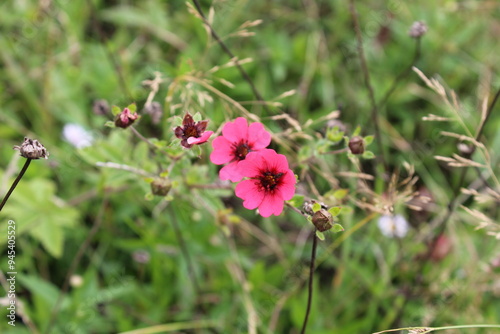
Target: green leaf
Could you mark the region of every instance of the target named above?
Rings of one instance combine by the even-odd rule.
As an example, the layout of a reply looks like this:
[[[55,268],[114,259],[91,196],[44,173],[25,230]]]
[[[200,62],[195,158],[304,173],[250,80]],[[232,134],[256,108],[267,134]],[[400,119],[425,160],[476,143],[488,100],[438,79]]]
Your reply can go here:
[[[335,224],[334,224],[331,230],[335,233],[338,233],[344,231],[344,230],[343,226],[337,223]]]
[[[317,236],[319,240],[324,241],[325,239],[324,233],[317,230],[316,231],[316,236]]]
[[[130,112],[135,113],[137,109],[136,103],[135,102],[131,104],[126,107],[130,110]]]
[[[342,200],[348,193],[348,189],[340,189],[338,190],[337,190],[333,193],[333,197],[338,200]]]
[[[364,137],[364,139],[365,147],[369,145],[373,142],[374,138],[374,137],[375,136],[372,135]]]
[[[369,151],[365,151],[362,156],[365,159],[371,159],[375,158],[375,156],[373,152]]]
[[[358,125],[354,131],[352,135],[353,137],[358,136],[361,132],[361,127]]]
[[[115,122],[111,121],[107,121],[104,125],[106,127],[114,128],[116,127]]]
[[[111,111],[114,116],[115,116],[121,113],[121,108],[117,106],[112,106]]]
[[[331,207],[328,211],[331,215],[335,217],[336,216],[341,212],[342,208],[337,206],[338,207]]]
[[[21,182],[16,189],[16,191],[11,198],[8,206],[2,211],[16,221],[17,237],[27,233],[40,242],[50,255],[56,258],[61,257],[63,250],[65,228],[73,227],[79,218],[79,212],[75,209],[66,205],[63,200],[55,196],[56,187],[54,183],[44,179],[36,178],[29,181]],[[7,239],[0,239],[0,247],[5,243]],[[0,229],[0,236],[4,231],[3,225]]]
[[[193,116],[193,120],[196,122],[198,122],[202,120],[202,117],[200,113],[198,112],[196,112]]]
[[[288,202],[291,206],[296,207],[301,207],[303,204],[304,200],[304,196],[302,195],[294,195],[294,197],[290,200]]]
[[[317,212],[317,211],[321,210],[321,206],[320,204],[316,202],[316,203],[313,204],[312,208],[313,212]]]

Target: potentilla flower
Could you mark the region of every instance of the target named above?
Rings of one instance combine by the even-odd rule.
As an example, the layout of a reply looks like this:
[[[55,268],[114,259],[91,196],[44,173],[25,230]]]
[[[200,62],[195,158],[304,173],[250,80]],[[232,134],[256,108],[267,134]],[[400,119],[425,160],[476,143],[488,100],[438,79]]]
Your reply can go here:
[[[271,143],[271,135],[266,131],[261,123],[253,123],[248,126],[247,120],[242,117],[238,117],[232,122],[226,123],[222,131],[222,136],[217,137],[212,143],[214,149],[210,156],[211,162],[218,165],[229,163],[220,170],[219,174],[220,180],[229,180],[233,182],[239,182],[243,177],[239,170],[239,163],[245,160],[248,153],[256,151],[260,151],[266,148]]]
[[[213,131],[205,131],[209,121],[202,121],[194,122],[192,117],[188,112],[184,118],[181,126],[175,127],[174,132],[176,137],[181,139],[181,145],[186,148],[191,148],[194,144],[199,145],[206,142],[210,137],[213,133]]]
[[[248,153],[245,159],[239,162],[238,169],[242,176],[250,179],[241,181],[236,187],[235,192],[237,196],[244,200],[243,205],[246,208],[252,210],[258,208],[261,216],[268,217],[273,214],[277,216],[283,212],[284,201],[292,199],[295,193],[295,185],[296,181],[294,173],[289,167],[288,162],[285,156],[277,153],[271,149],[264,149],[266,150]]]

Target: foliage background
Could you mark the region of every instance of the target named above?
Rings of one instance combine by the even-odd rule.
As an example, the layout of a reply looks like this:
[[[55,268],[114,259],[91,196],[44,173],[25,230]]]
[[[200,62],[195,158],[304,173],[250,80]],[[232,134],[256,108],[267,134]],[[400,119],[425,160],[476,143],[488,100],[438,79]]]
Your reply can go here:
[[[173,142],[173,114],[180,115],[186,109],[201,113],[214,131],[225,121],[241,115],[235,107],[212,92],[207,92],[215,101],[202,103],[198,97],[208,89],[181,79],[187,75],[198,75],[230,61],[217,44],[209,39],[201,21],[189,12],[183,0],[109,1],[4,1],[0,6],[1,109],[0,136],[1,193],[5,193],[23,162],[12,149],[25,136],[39,139],[50,151],[49,161],[34,161],[0,217],[0,235],[5,235],[8,218],[17,222],[17,292],[25,313],[41,333],[47,327],[68,271],[81,245],[95,225],[99,225],[75,272],[84,282],[70,288],[62,300],[52,333],[113,333],[183,321],[194,326],[202,319],[215,320],[221,333],[246,333],[253,314],[257,319],[258,333],[298,333],[303,319],[307,295],[303,285],[309,259],[311,225],[290,209],[280,217],[264,219],[243,208],[230,189],[207,189],[198,186],[217,184],[217,167],[209,164],[210,145],[202,146],[199,159],[192,153],[184,154],[170,170],[176,186],[169,201],[148,196],[149,185],[142,177],[124,171],[95,167],[98,161],[118,162],[155,173],[157,164],[168,166],[178,149],[156,156],[129,131],[103,127],[110,117],[94,115],[91,105],[98,98],[123,107],[135,101],[141,111],[150,91],[140,83],[160,71],[166,79],[155,98],[166,111],[159,126],[144,116],[137,129],[149,138],[160,138],[167,145]],[[384,148],[391,170],[402,169],[403,160],[413,164],[422,185],[430,190],[436,205],[429,218],[415,224],[408,236],[400,240],[384,238],[376,226],[377,216],[356,207],[354,199],[362,197],[354,180],[341,179],[337,187],[349,189],[349,197],[341,203],[354,211],[340,217],[348,235],[330,234],[320,245],[317,256],[327,259],[318,267],[309,333],[367,333],[395,327],[416,325],[435,326],[474,323],[496,323],[500,322],[499,281],[499,241],[475,229],[477,220],[458,208],[444,231],[454,247],[445,259],[420,265],[418,258],[428,247],[422,239],[431,218],[445,211],[461,174],[436,161],[432,156],[456,153],[456,142],[440,135],[441,130],[462,132],[457,124],[422,123],[423,115],[447,113],[437,96],[412,72],[403,80],[380,113]],[[268,102],[291,89],[297,94],[281,100],[282,108],[270,107],[270,115],[259,104],[242,104],[278,135],[291,125],[271,118],[284,112],[304,125],[308,119],[318,120],[337,109],[350,134],[360,124],[364,135],[373,134],[368,96],[363,82],[351,16],[347,1],[272,1],[222,0],[202,3],[207,14],[213,8],[213,26],[237,57],[254,59],[243,66]],[[416,42],[407,35],[410,25],[418,19],[426,22],[430,30],[422,39],[422,54],[416,66],[429,76],[437,74],[463,101],[462,117],[472,130],[478,123],[483,99],[500,87],[497,43],[500,32],[499,5],[496,1],[420,1],[416,3],[398,0],[357,2],[365,51],[377,100],[381,98],[398,74],[411,63]],[[233,66],[210,74],[214,87],[237,101],[254,101],[251,89]],[[90,131],[96,140],[90,148],[76,149],[61,138],[62,127],[68,123],[78,123]],[[486,125],[484,136],[492,154],[500,150],[499,118],[495,112]],[[201,291],[195,289],[173,224],[180,225]],[[356,170],[348,158],[340,155],[323,158],[332,172]],[[231,36],[246,21],[262,20],[251,37]],[[2,307],[0,326],[2,333],[31,333],[19,319],[15,329],[9,327]],[[322,195],[331,190],[331,183],[319,174],[311,172],[313,182]],[[320,141],[297,140],[304,158],[314,154]],[[303,130],[314,138],[325,131],[326,121]],[[479,207],[495,221],[499,217],[496,204]],[[147,264],[133,260],[139,250],[150,255]],[[179,85],[170,102],[165,99],[173,82]],[[373,184],[378,195],[385,189],[380,178]],[[294,155],[297,175],[306,168]],[[466,186],[478,177],[472,171],[466,175]],[[400,206],[395,210],[409,218],[413,213]],[[230,89],[219,82],[220,77],[234,84]],[[8,259],[4,251],[0,260],[3,271]],[[364,161],[363,168],[374,173],[372,163]],[[206,328],[182,332],[207,333]],[[498,161],[493,154],[493,166],[498,169]],[[467,332],[489,333],[486,329]]]

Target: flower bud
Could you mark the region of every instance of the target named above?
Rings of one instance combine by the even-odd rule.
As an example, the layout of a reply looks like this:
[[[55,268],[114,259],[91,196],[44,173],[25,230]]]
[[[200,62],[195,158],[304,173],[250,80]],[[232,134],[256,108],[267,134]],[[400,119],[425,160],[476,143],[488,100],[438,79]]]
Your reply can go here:
[[[320,210],[315,212],[312,217],[312,222],[317,229],[318,231],[323,232],[328,230],[332,228],[333,226],[333,217],[328,211],[324,209],[320,209]]]
[[[131,125],[138,119],[138,115],[137,113],[133,113],[127,108],[126,107],[123,111],[116,116],[115,123],[116,127],[125,128],[129,127]]]
[[[154,195],[159,196],[166,196],[170,190],[172,186],[170,179],[158,177],[151,184],[151,190]]]
[[[363,154],[365,150],[364,147],[364,141],[362,137],[358,136],[355,136],[351,138],[348,145],[350,150],[352,154]]]
[[[49,155],[49,153],[43,145],[37,140],[33,140],[25,137],[23,143],[19,146],[14,146],[14,150],[19,150],[22,157],[30,159],[38,159],[42,158],[47,159]]]
[[[427,32],[428,28],[426,24],[424,22],[420,21],[417,21],[413,23],[408,33],[410,37],[415,38],[419,38],[425,34]]]

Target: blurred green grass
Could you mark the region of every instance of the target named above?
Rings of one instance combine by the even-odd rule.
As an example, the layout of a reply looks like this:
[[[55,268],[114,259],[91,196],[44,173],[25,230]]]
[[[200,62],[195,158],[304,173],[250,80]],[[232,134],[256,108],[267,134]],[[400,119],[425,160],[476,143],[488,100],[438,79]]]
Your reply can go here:
[[[30,208],[43,208],[56,197],[65,203],[48,211],[62,220],[63,253],[47,249],[42,239],[27,233],[17,235],[18,300],[22,300],[27,314],[40,330],[46,327],[59,290],[80,244],[84,241],[103,207],[102,225],[76,272],[84,279],[81,286],[72,288],[62,304],[53,333],[113,333],[170,322],[215,319],[225,333],[247,333],[248,298],[257,312],[259,333],[299,333],[307,297],[305,289],[296,290],[299,277],[306,272],[310,245],[305,239],[310,227],[295,213],[260,221],[254,213],[236,209],[236,214],[257,226],[250,233],[246,223],[229,224],[233,234],[228,240],[211,212],[241,205],[225,190],[195,189],[181,183],[174,199],[163,212],[161,201],[144,198],[149,186],[130,173],[94,167],[95,161],[112,161],[155,171],[155,161],[147,161],[146,145],[135,145],[131,134],[103,128],[108,118],[92,114],[92,102],[98,98],[123,107],[136,100],[140,111],[150,91],[140,83],[160,71],[170,82],[191,71],[205,71],[230,61],[213,40],[209,42],[201,21],[189,13],[183,1],[92,1],[27,1],[5,2],[0,5],[1,108],[0,119],[0,165],[4,174],[15,153],[10,149],[26,136],[37,138],[51,151],[50,160],[33,163],[22,182],[24,189],[15,192],[2,222],[13,219],[21,225],[30,217],[34,224],[58,224],[47,212],[23,212],[26,196],[40,192]],[[416,259],[427,247],[420,241],[421,231],[416,229],[400,242],[382,236],[373,220],[343,242],[317,270],[309,333],[368,333],[397,326],[499,323],[498,271],[489,264],[499,253],[498,241],[475,229],[471,219],[460,210],[446,231],[454,246],[450,255],[440,262],[431,262],[417,272]],[[361,124],[366,135],[373,133],[368,95],[363,84],[348,4],[344,1],[214,1],[213,26],[239,59],[250,57],[254,62],[243,65],[267,101],[293,88],[298,93],[283,101],[283,110],[303,124],[339,108],[342,121],[352,130]],[[437,74],[465,103],[467,125],[474,130],[480,118],[478,111],[487,91],[499,88],[497,38],[500,29],[500,6],[494,1],[424,1],[413,3],[398,1],[358,2],[358,7],[366,55],[377,100],[381,98],[396,76],[410,63],[416,43],[407,34],[412,22],[423,19],[430,29],[422,39],[422,54],[416,66],[429,76]],[[414,165],[422,183],[431,191],[440,210],[445,210],[459,176],[436,162],[432,155],[449,155],[456,151],[455,142],[439,136],[440,131],[459,131],[458,127],[420,121],[428,113],[443,115],[445,108],[413,72],[399,86],[380,113],[383,120],[382,132],[390,166],[397,170],[405,160]],[[185,157],[171,173],[192,178],[191,184],[216,182],[216,166],[203,167],[210,150],[204,146],[201,162],[194,164]],[[214,86],[237,101],[254,101],[251,90],[234,66],[217,72],[212,78],[222,78],[236,85],[231,89],[215,82]],[[195,98],[182,100],[178,92],[173,98],[209,118],[214,130],[230,114],[240,116],[225,103],[217,102],[201,106]],[[81,151],[62,140],[62,126],[74,122],[91,131],[97,141],[94,147]],[[166,85],[162,85],[155,99],[165,107],[166,114],[160,126],[152,126],[144,116],[144,133],[172,141]],[[175,219],[181,225],[203,293],[198,297],[190,282],[189,271],[170,220]],[[499,117],[494,114],[483,133],[493,153],[500,149]],[[250,38],[229,37],[244,21],[263,19]],[[272,121],[259,105],[246,105],[250,111],[262,117],[268,127],[279,133],[287,125]],[[346,157],[325,157],[333,171],[353,171]],[[342,218],[347,231],[368,215],[358,210]],[[133,253],[143,249],[151,255],[148,263],[134,262]],[[324,255],[338,235],[329,234],[317,252]],[[1,320],[1,333],[29,333],[20,326],[13,329]],[[318,175],[315,184],[323,194],[331,185]],[[282,307],[274,332],[268,328],[278,307]],[[247,276],[248,292],[237,275],[239,266]],[[344,181],[341,185],[355,193],[355,182]],[[39,189],[42,182],[49,182],[55,193]],[[497,208],[485,208],[486,213],[498,218]],[[273,239],[284,258],[267,243]],[[203,90],[198,86],[191,86],[184,93]],[[170,160],[160,156],[159,162],[166,166]],[[466,182],[474,180],[476,174],[468,173]],[[1,267],[7,262],[5,253],[0,259]],[[234,237],[237,251],[228,245]],[[209,305],[204,315],[199,304]],[[467,333],[490,333],[485,329]],[[315,145],[304,139],[302,146]],[[184,332],[205,333],[206,329]],[[203,2],[206,13],[211,4]]]

